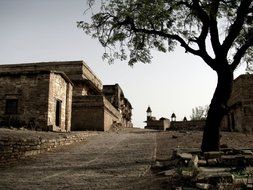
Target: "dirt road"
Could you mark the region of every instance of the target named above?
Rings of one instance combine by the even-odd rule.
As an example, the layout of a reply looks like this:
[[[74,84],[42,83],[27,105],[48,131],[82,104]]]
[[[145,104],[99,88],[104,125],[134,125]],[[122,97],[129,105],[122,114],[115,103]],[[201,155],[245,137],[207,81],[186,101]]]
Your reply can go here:
[[[61,148],[54,151],[45,153],[28,160],[23,161],[11,167],[1,168],[0,189],[86,189],[129,189],[145,187],[149,188],[146,182],[151,178],[150,167],[156,156],[156,132],[151,132],[136,130],[130,132],[110,133],[106,133],[93,137],[89,138],[87,143],[80,143]]]
[[[201,132],[179,133],[181,132],[161,132],[136,129],[131,129],[115,133],[102,133],[96,136],[89,137],[87,142],[79,143],[57,149],[20,162],[15,165],[10,167],[0,168],[0,189],[96,189],[170,189],[169,183],[164,177],[155,175],[150,170],[151,165],[157,160],[165,160],[169,158],[173,148],[178,147],[199,147],[201,139]],[[238,133],[237,137],[232,139],[233,134],[226,134],[223,138],[225,143],[229,143],[233,146],[243,146],[248,145],[252,146],[252,142],[253,136],[246,136]]]

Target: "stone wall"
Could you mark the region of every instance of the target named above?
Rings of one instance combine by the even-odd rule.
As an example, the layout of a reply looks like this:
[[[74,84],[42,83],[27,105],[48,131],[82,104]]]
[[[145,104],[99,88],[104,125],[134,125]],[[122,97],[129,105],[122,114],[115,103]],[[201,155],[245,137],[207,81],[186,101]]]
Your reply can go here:
[[[117,123],[121,123],[122,125],[121,120],[122,116],[119,111],[120,110],[118,110],[112,106],[112,105],[104,96],[103,98],[104,106],[103,111],[104,109],[104,130],[107,131],[111,128],[112,124]]]
[[[131,117],[132,115],[132,107],[129,101],[124,96],[123,92],[119,86],[120,85],[109,85],[113,88],[111,96],[114,100],[110,99],[108,102],[103,96],[102,89],[102,83],[87,65],[82,61],[66,61],[64,62],[49,62],[22,64],[0,65],[0,73],[7,72],[26,72],[31,71],[36,72],[42,69],[45,70],[53,70],[59,72],[65,73],[67,78],[69,78],[74,85],[73,92],[70,92],[72,87],[66,84],[61,87],[60,80],[52,76],[52,79],[56,81],[50,84],[50,89],[48,97],[49,97],[49,104],[48,125],[54,130],[65,130],[70,131],[69,119],[72,121],[73,130],[109,130],[112,124],[116,122],[127,127],[132,127]],[[61,112],[61,117],[60,128],[56,126],[54,122],[56,117],[55,113],[56,109],[56,102],[58,99],[61,103],[62,109],[66,110],[66,112]],[[70,105],[71,103],[71,93],[73,97],[72,115]],[[65,92],[69,98],[65,99],[62,95]],[[71,114],[73,118],[71,120]]]
[[[39,154],[43,152],[49,151],[57,147],[65,145],[69,145],[73,143],[82,141],[86,140],[89,136],[97,135],[97,134],[89,132],[69,133],[64,133],[67,135],[59,134],[60,135],[54,134],[47,134],[47,132],[43,132],[46,133],[42,135],[48,137],[42,137],[38,134],[34,134],[34,133],[35,132],[31,131],[29,136],[24,137],[20,138],[16,137],[15,134],[10,137],[1,137],[0,135],[0,166],[3,165],[14,163],[18,160]],[[54,137],[49,137],[52,136]]]
[[[89,66],[82,61],[83,65],[82,63],[82,71],[83,77],[87,79],[93,83],[91,84],[94,84],[98,89],[102,91],[103,87],[101,80],[99,79],[89,67]]]
[[[51,73],[50,76],[49,90],[48,103],[48,118],[47,125],[53,127],[52,131],[70,131],[71,125],[71,115],[72,97],[72,93],[71,95],[72,90],[72,86],[71,84],[66,82],[65,80],[60,74],[56,73]],[[56,125],[56,104],[58,100],[61,104],[60,117],[60,124],[61,125],[57,126]]]
[[[121,115],[121,123],[123,127],[133,127],[133,125],[131,121],[132,113],[132,106],[128,99],[124,97],[124,95],[123,91],[119,85],[117,84],[113,85],[104,85],[103,88],[103,93],[106,98],[116,109],[120,111]]]
[[[196,120],[194,121],[171,121],[171,128],[170,126],[169,130],[203,130],[203,129],[205,125],[205,120]]]
[[[119,111],[115,109],[105,97],[101,96],[75,96],[74,98],[73,96],[72,115],[72,129],[75,130],[92,130],[105,131],[109,130],[109,129],[114,122],[118,123],[120,119],[120,115]]]
[[[21,74],[22,73],[0,73],[0,114],[3,118],[2,121],[2,125],[8,118],[10,122],[16,122],[20,121],[22,123],[19,125],[28,125],[32,123],[37,129],[43,130],[47,125],[47,117],[49,89],[49,81],[50,77],[49,73],[41,72],[29,72]],[[17,100],[17,114],[8,114],[5,112],[6,108],[6,101],[9,99],[13,99]]]
[[[72,88],[72,84],[68,81],[66,81],[66,77],[63,73],[59,73],[48,71],[26,71],[22,72],[10,72],[0,73],[0,107],[1,125],[11,125],[17,127],[23,127],[32,128],[38,130],[62,130],[60,131],[70,130],[70,121],[71,117],[68,113],[66,114],[67,111],[71,110],[71,106],[72,98],[71,94]],[[60,123],[59,127],[55,127],[55,116],[56,100],[60,100],[62,103],[60,119]],[[17,113],[7,113],[6,111],[7,101],[14,100],[17,102]]]
[[[164,130],[164,131],[168,129],[169,128],[170,128],[171,123],[169,119],[152,120],[150,120],[150,119],[148,120],[147,121],[147,127],[146,125],[145,129],[151,129],[160,130]]]
[[[249,74],[244,74],[246,75],[241,75],[237,78],[234,81],[231,97],[228,103],[229,108],[229,112],[228,113],[224,118],[221,125],[222,128],[225,129],[232,131],[245,132],[253,132],[253,75]]]
[[[71,81],[75,84],[75,81],[86,80],[90,81],[92,85],[93,84],[96,91],[102,91],[102,83],[101,81],[91,70],[83,61],[64,61],[60,62],[42,62],[34,63],[20,64],[0,65],[0,72],[4,72],[27,71],[31,71],[31,70],[35,71],[44,69],[45,70],[50,70],[61,71],[65,73]],[[89,89],[89,84],[83,84],[84,88],[81,90],[75,91],[75,87],[74,90],[74,95],[82,95],[78,92],[81,92],[85,94],[87,94],[87,89]]]

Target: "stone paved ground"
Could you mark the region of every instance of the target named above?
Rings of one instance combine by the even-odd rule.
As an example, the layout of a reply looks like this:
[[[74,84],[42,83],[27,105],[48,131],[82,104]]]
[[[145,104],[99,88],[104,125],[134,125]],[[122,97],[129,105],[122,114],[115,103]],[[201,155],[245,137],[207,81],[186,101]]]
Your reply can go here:
[[[0,178],[0,189],[97,189],[172,189],[173,185],[171,180],[162,176],[152,174],[150,168],[155,160],[165,160],[169,158],[173,148],[180,147],[199,147],[201,139],[201,132],[189,132],[185,133],[172,131],[168,132],[160,132],[136,129],[129,129],[124,131],[107,133],[102,133],[96,136],[89,137],[87,142],[78,143],[63,147],[58,148],[50,152],[44,153],[29,159],[24,160],[12,166],[0,168],[1,177]],[[241,134],[224,133],[222,143],[227,143],[231,147],[249,147],[253,148],[253,136]]]

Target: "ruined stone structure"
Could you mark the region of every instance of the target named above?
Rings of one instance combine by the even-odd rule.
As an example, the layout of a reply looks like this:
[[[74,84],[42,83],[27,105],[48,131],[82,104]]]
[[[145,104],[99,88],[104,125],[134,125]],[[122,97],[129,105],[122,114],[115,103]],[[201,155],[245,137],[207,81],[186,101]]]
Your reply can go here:
[[[121,118],[121,122],[124,127],[133,127],[131,120],[132,114],[132,106],[130,102],[129,102],[127,98],[125,98],[124,94],[121,88],[118,84],[114,84],[116,85],[104,85],[103,88],[103,93],[105,96],[114,107],[120,112],[122,116]]]
[[[9,125],[29,126],[31,128],[42,130],[65,131],[70,131],[71,123],[72,90],[72,84],[68,77],[64,73],[56,71],[26,71],[22,72],[18,71],[12,72],[0,72],[0,114],[2,117],[2,123],[7,121]]]
[[[170,123],[171,123],[169,119],[165,118],[163,118],[163,117],[158,120],[154,117],[152,115],[152,111],[150,107],[149,105],[146,112],[147,112],[147,120],[145,122],[148,124],[145,127],[145,129],[149,129],[160,130],[164,131],[170,128]]]
[[[123,120],[125,112],[122,111],[124,106],[127,107],[132,105],[128,102],[122,103],[119,105],[123,108],[120,110],[107,100],[103,94],[103,86],[101,81],[83,61],[69,61],[65,62],[46,62],[40,63],[20,64],[0,65],[0,76],[4,73],[13,73],[17,72],[21,74],[27,72],[38,72],[42,70],[49,72],[56,71],[60,73],[70,80],[69,83],[73,83],[73,97],[71,89],[68,95],[72,97],[72,111],[71,109],[67,111],[72,117],[68,117],[71,119],[71,130],[100,130],[104,131],[109,130],[112,125],[116,123],[120,123],[125,120]],[[62,86],[56,82],[51,83],[50,88],[55,92],[60,92]],[[38,98],[37,101],[41,103],[49,100]],[[9,93],[8,89],[4,89],[3,93],[7,94]],[[129,127],[131,124],[131,115],[129,119],[128,117]],[[6,84],[3,82],[0,86],[1,89]],[[10,81],[14,80],[11,76],[9,79]],[[64,121],[64,116],[60,118]],[[37,120],[37,115],[35,115],[35,119]],[[58,89],[54,85],[59,86]],[[31,90],[28,87],[27,91]],[[50,122],[51,115],[49,114]],[[49,99],[51,98],[51,93],[49,97]],[[55,128],[51,129],[55,131]],[[36,100],[31,100],[32,102]]]
[[[228,113],[224,118],[222,123],[222,127],[223,129],[227,129],[231,131],[248,132],[253,132],[253,75],[251,74],[245,74],[240,76],[234,80],[233,89],[231,97],[228,103],[229,109]]]
[[[203,130],[206,121],[204,120],[194,120],[186,121],[188,120],[185,120],[181,121],[171,121],[171,128],[170,126],[169,130],[184,130],[188,131],[195,130]]]
[[[145,129],[149,129],[160,130],[164,131],[170,128],[170,120],[166,118],[161,118],[158,120],[155,118],[151,118],[153,119],[149,119],[146,121],[147,125],[146,124]]]

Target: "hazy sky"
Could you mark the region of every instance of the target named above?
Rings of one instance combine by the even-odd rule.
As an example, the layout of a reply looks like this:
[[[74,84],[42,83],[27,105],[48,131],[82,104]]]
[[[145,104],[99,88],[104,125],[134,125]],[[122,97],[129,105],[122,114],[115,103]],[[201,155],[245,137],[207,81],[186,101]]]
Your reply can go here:
[[[0,64],[28,63],[32,62],[51,61],[59,61],[84,60],[102,81],[105,84],[113,84],[118,83],[133,106],[133,122],[136,127],[143,127],[146,119],[146,110],[149,104],[156,118],[165,117],[169,118],[174,111],[177,116],[177,120],[181,120],[185,115],[188,119],[193,107],[202,106],[209,104],[216,85],[216,74],[199,58],[189,54],[185,54],[183,49],[177,48],[175,52],[165,54],[157,52],[153,52],[153,57],[152,64],[137,64],[132,68],[127,65],[127,62],[116,61],[114,65],[109,65],[101,59],[104,50],[97,40],[92,39],[84,34],[84,32],[76,27],[76,21],[88,19],[82,14],[87,7],[86,0],[0,0]],[[243,65],[236,73],[236,76],[244,71]]]

